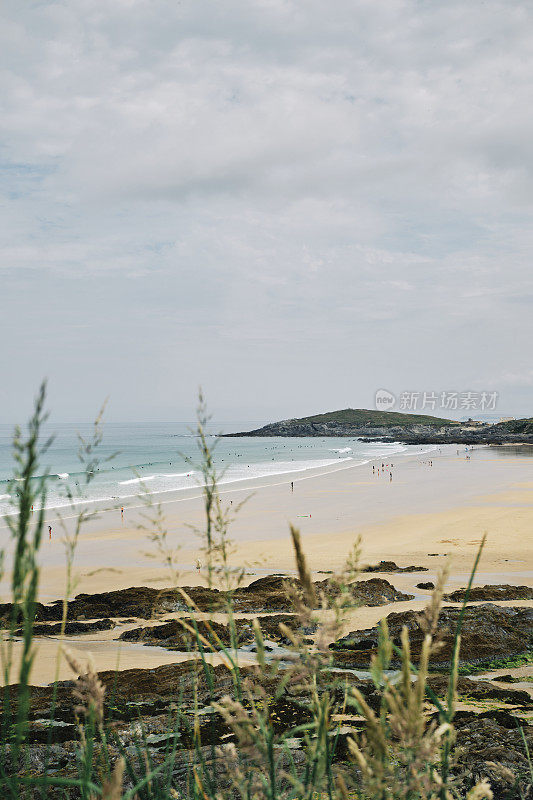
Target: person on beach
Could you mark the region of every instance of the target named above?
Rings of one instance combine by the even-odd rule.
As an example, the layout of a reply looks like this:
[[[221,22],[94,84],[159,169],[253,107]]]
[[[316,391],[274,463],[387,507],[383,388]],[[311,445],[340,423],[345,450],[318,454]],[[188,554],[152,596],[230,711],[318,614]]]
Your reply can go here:
[[[294,483],[295,482],[291,481],[291,492],[295,491],[294,490]]]
[[[124,508],[125,507],[121,506],[121,516],[123,522],[124,516]]]
[[[201,569],[201,563],[200,559],[197,559],[196,564],[196,570],[199,572]]]
[[[389,473],[390,478],[390,482],[392,482],[393,476],[392,477],[392,472]]]
[[[51,541],[52,535],[52,528],[49,524],[48,528],[49,532],[49,538]]]

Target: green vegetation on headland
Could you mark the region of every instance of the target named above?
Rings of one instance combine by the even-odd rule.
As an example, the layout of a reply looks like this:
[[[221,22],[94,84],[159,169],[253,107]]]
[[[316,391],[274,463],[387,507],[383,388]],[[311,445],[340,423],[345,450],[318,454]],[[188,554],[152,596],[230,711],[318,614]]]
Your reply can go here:
[[[533,434],[533,418],[524,418],[522,419],[510,420],[496,424],[494,428],[498,429],[506,433],[519,434],[525,434],[529,435]]]
[[[363,409],[349,409],[341,410],[294,419],[290,422],[303,424],[324,423],[336,423],[345,425],[390,427],[412,425],[419,425],[437,427],[461,424],[453,420],[428,415]]]

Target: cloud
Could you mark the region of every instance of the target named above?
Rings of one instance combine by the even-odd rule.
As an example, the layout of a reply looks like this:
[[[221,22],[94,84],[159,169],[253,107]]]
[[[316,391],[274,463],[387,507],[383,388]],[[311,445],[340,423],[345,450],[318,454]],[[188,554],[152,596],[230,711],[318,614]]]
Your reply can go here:
[[[299,383],[284,343],[294,341],[293,359],[308,340],[318,365],[333,347],[339,356],[338,369],[357,349],[357,372],[348,383],[332,374],[317,394],[317,409],[346,403],[345,393],[373,395],[376,382],[393,386],[408,372],[410,385],[423,382],[439,369],[450,386],[468,378],[473,364],[481,382],[492,375],[519,370],[532,322],[523,313],[524,336],[515,341],[515,307],[533,292],[530,253],[533,120],[529,111],[533,8],[498,1],[437,4],[412,0],[338,0],[333,7],[321,0],[227,0],[219,5],[203,0],[124,0],[110,4],[101,0],[20,4],[13,1],[4,4],[1,141],[3,246],[0,268],[6,298],[5,333],[20,319],[20,304],[34,334],[40,330],[43,303],[56,309],[47,333],[44,365],[62,386],[76,365],[53,354],[71,336],[83,361],[93,364],[92,348],[100,346],[104,365],[115,368],[103,343],[111,335],[134,373],[145,368],[136,357],[147,341],[152,351],[188,341],[187,381],[196,381],[194,364],[203,358],[207,370],[231,357],[219,347],[229,348],[254,387],[259,370],[257,355],[245,349],[254,342],[270,365],[274,382],[287,388],[271,409],[274,416],[298,413]],[[184,404],[192,389],[169,374],[161,383]],[[13,399],[20,388],[17,365],[29,350],[15,344],[12,355]],[[101,345],[84,336],[86,317],[98,326]],[[228,389],[217,384],[212,391],[230,406],[234,383]],[[127,380],[120,403],[133,409],[132,386]],[[412,349],[412,363],[402,362],[406,346]]]

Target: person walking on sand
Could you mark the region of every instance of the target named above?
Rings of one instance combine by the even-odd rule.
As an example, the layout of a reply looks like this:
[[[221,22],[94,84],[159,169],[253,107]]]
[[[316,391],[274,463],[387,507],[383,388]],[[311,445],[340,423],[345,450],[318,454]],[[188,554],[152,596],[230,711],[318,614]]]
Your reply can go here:
[[[392,477],[392,472],[389,473],[390,478],[390,482],[392,482],[393,476]]]
[[[200,559],[197,559],[196,564],[196,570],[199,572],[201,569],[201,563]]]
[[[294,483],[295,482],[291,481],[291,492],[295,491],[294,490]]]
[[[52,535],[52,528],[49,524],[48,528],[49,532],[49,538],[51,541]]]
[[[124,519],[124,508],[125,507],[121,506],[121,518],[123,522]]]

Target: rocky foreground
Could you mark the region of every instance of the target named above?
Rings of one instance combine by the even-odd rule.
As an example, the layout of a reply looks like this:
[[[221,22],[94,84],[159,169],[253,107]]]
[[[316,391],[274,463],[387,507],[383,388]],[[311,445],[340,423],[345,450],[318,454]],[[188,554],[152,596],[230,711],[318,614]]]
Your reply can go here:
[[[148,619],[164,614],[190,611],[191,607],[201,612],[223,612],[227,611],[228,593],[217,589],[196,586],[158,590],[150,587],[136,587],[95,594],[80,594],[73,600],[69,602],[67,620],[80,621],[99,618],[103,626],[94,630],[109,628],[109,617],[133,617]],[[233,611],[237,613],[285,612],[294,610],[294,604],[286,587],[301,591],[299,580],[283,575],[273,575],[255,580],[247,586],[238,588],[232,592]],[[403,594],[383,578],[372,578],[351,583],[350,594],[353,601],[361,605],[374,606],[384,605],[393,602],[413,599],[413,595]],[[61,621],[63,612],[63,602],[59,600],[50,604],[37,603],[35,619],[37,623]],[[336,591],[329,580],[325,579],[314,583],[318,598],[323,591],[330,598]],[[0,619],[5,623],[11,618],[12,604],[0,604]],[[412,568],[400,569],[392,562],[381,562],[393,571],[410,571]],[[87,628],[82,626],[78,632],[87,632]],[[378,571],[373,566],[367,571]],[[379,572],[389,571],[380,567]]]
[[[294,614],[292,596],[301,596],[303,589],[298,579],[277,575],[259,578],[233,594],[236,615],[233,633],[223,613],[228,595],[215,589],[188,586],[183,590],[194,604],[195,612],[179,590],[138,587],[93,595],[79,594],[68,606],[67,636],[109,631],[119,641],[159,646],[180,654],[194,649],[196,631],[215,652],[236,644],[252,656],[256,648],[252,619],[256,619],[262,630],[269,668],[262,670],[253,666],[241,667],[241,678],[253,678],[259,697],[267,699],[277,735],[310,721],[308,701],[296,682],[283,678],[297,657],[290,646],[291,635],[297,633],[312,649],[317,625]],[[516,606],[499,606],[487,601],[531,599],[529,587],[485,586],[473,591],[472,599],[486,602],[467,606],[463,622],[457,718],[457,756],[453,769],[458,788],[469,788],[480,776],[489,778],[497,800],[525,798],[528,790],[528,766],[520,727],[533,750],[532,697],[516,676],[519,665],[530,663],[533,646],[533,608]],[[198,660],[178,661],[151,669],[134,669],[99,673],[105,689],[104,718],[110,726],[111,751],[118,756],[120,749],[135,761],[140,730],[154,766],[163,761],[168,744],[178,747],[174,778],[185,781],[187,761],[192,757],[214,758],[210,746],[226,746],[235,741],[235,734],[212,705],[235,690],[231,673],[224,664],[199,666]],[[55,776],[73,776],[73,760],[79,737],[72,694],[77,681],[62,681],[56,686],[31,686],[28,750],[32,772],[43,771],[49,741],[49,767]],[[329,666],[321,675],[333,697],[333,711],[341,726],[334,755],[337,762],[349,760],[346,737],[364,729],[364,719],[344,705],[345,688],[357,687],[371,708],[378,710],[381,696],[366,671],[378,646],[378,627],[354,631],[330,643]],[[460,612],[459,605],[443,607],[439,621],[441,647],[434,659],[430,687],[438,697],[445,698],[454,631]],[[379,576],[353,582],[348,589],[351,599],[359,605],[386,606],[413,598]],[[391,636],[397,645],[403,625],[409,629],[412,661],[417,664],[423,637],[415,611],[389,612],[386,617]],[[58,635],[63,604],[58,602],[37,607],[35,635]],[[340,589],[326,579],[313,583],[317,597],[335,599]],[[8,688],[10,706],[2,709],[3,722],[9,725],[17,708],[18,686]],[[290,744],[296,764],[303,745],[302,735],[291,736]],[[399,568],[392,562],[381,562],[379,572],[418,571],[422,568]],[[500,667],[502,680],[493,674],[490,680],[472,677],[477,672]],[[7,604],[0,607],[4,628],[14,609]],[[450,603],[464,599],[464,589],[449,594]],[[201,736],[201,749],[193,755],[196,734]],[[52,723],[49,716],[55,690],[55,711]],[[215,621],[204,618],[209,611],[219,615]],[[427,714],[430,719],[435,710],[428,702]],[[391,668],[399,666],[395,656]]]

